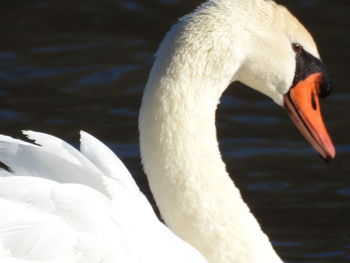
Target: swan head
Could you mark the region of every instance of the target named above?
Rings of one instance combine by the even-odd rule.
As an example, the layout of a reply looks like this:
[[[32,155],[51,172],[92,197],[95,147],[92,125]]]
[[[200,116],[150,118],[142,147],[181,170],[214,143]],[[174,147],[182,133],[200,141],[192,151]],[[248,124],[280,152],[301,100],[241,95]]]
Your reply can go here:
[[[249,38],[247,52],[243,61],[242,66],[238,72],[237,78],[246,85],[263,93],[271,98],[279,105],[285,108],[290,117],[299,130],[321,156],[326,160],[332,160],[335,156],[335,149],[331,139],[322,118],[319,99],[329,95],[331,88],[326,68],[319,55],[315,42],[310,34],[294,16],[285,8],[272,2],[272,13],[263,13],[254,24],[256,29],[253,34],[249,34]]]
[[[200,6],[193,12],[181,19],[168,33],[157,53],[157,58],[151,72],[144,97],[144,103],[149,94],[156,92],[163,102],[171,102],[179,108],[178,98],[204,98],[205,102],[199,112],[204,112],[215,107],[225,89],[233,82],[238,81],[268,96],[278,104],[286,109],[291,118],[302,133],[321,156],[327,160],[335,158],[335,150],[322,118],[320,108],[319,98],[328,95],[330,91],[330,87],[325,66],[321,60],[315,43],[311,35],[297,19],[284,7],[270,0],[209,0]],[[156,105],[150,99],[148,105]],[[188,105],[193,105],[194,101],[190,101]],[[179,105],[186,105],[183,101]]]

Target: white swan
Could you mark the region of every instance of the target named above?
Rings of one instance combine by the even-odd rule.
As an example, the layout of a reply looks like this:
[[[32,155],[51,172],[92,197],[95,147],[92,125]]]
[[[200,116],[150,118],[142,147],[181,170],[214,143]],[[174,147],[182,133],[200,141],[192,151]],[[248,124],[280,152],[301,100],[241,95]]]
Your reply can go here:
[[[313,40],[304,28],[285,8],[267,0],[212,0],[203,4],[192,13],[180,20],[167,35],[160,47],[144,93],[139,122],[142,160],[151,188],[164,220],[170,229],[201,252],[210,263],[233,263],[282,262],[273,249],[270,243],[229,177],[219,152],[215,126],[215,111],[221,94],[234,81],[240,81],[272,98],[277,104],[284,106],[297,126],[324,159],[334,159],[335,151],[320,114],[319,96],[325,96],[330,92],[326,73]],[[177,238],[157,220],[149,205],[120,161],[100,141],[82,132],[81,153],[54,137],[45,134],[25,132],[42,147],[4,136],[0,138],[0,159],[12,169],[12,173],[23,177],[14,176],[3,170],[0,186],[0,216],[0,255],[12,262],[37,262],[42,259],[51,262],[206,262],[192,247]]]

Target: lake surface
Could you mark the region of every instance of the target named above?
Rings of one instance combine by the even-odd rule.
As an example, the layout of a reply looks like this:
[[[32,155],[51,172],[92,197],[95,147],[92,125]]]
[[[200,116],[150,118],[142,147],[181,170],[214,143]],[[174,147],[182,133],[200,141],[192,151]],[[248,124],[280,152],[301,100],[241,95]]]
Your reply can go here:
[[[146,178],[141,168],[138,145],[137,116],[143,89],[158,45],[164,34],[177,19],[190,11],[202,1],[195,0],[107,0],[43,1],[27,0],[8,1],[4,0],[1,5],[0,28],[0,123],[1,133],[17,137],[23,128],[52,133],[78,147],[78,131],[82,129],[88,131],[107,144],[122,158],[144,192],[151,199]],[[230,173],[241,190],[244,198],[273,242],[277,251],[285,262],[321,263],[350,262],[350,141],[349,110],[350,96],[349,85],[350,51],[350,2],[346,0],[287,0],[278,2],[285,5],[296,14],[312,33],[317,41],[323,59],[327,65],[333,82],[333,91],[330,97],[322,101],[323,112],[327,125],[337,147],[337,157],[330,165],[323,162],[296,129],[283,110],[267,98],[245,87],[233,87],[224,94],[218,114],[218,131],[223,157]]]

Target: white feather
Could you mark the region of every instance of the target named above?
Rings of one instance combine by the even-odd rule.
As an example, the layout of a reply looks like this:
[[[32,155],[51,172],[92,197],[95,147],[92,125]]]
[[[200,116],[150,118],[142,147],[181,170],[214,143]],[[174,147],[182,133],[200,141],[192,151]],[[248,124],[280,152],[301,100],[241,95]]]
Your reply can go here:
[[[78,183],[92,186],[97,190],[104,194],[109,195],[101,179],[101,173],[97,168],[75,149],[63,141],[50,135],[36,132],[26,131],[25,133],[30,139],[35,140],[38,144],[42,144],[42,147],[6,136],[0,135],[0,160],[12,169],[15,174],[41,177],[64,183]]]
[[[123,184],[135,190],[139,189],[128,170],[120,160],[116,156],[112,151],[98,140],[89,134],[83,131],[80,132],[81,137],[80,139],[81,143],[80,148],[81,153],[85,155],[94,165],[100,169],[104,174],[119,180]]]
[[[82,148],[85,155],[58,138],[42,133],[26,131],[26,135],[41,146],[4,136],[0,136],[0,161],[12,168],[12,173],[2,170],[0,174],[0,210],[3,216],[0,217],[0,262],[82,262],[87,263],[108,262],[182,262],[190,258],[192,262],[206,262],[197,251],[175,236],[158,220],[146,198],[139,190],[128,171],[122,163],[105,145],[89,134],[82,132]]]

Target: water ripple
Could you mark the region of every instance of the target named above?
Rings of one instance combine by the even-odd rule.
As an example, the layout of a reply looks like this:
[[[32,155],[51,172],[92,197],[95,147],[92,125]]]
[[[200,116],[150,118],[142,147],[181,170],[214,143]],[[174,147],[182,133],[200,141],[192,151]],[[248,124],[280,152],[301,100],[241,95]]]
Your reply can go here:
[[[78,80],[74,81],[73,84],[78,85],[84,86],[89,85],[107,85],[113,83],[114,81],[118,79],[126,73],[140,68],[140,66],[138,65],[124,65],[122,66],[111,67],[101,71],[97,72],[93,72],[92,74],[83,77]]]

